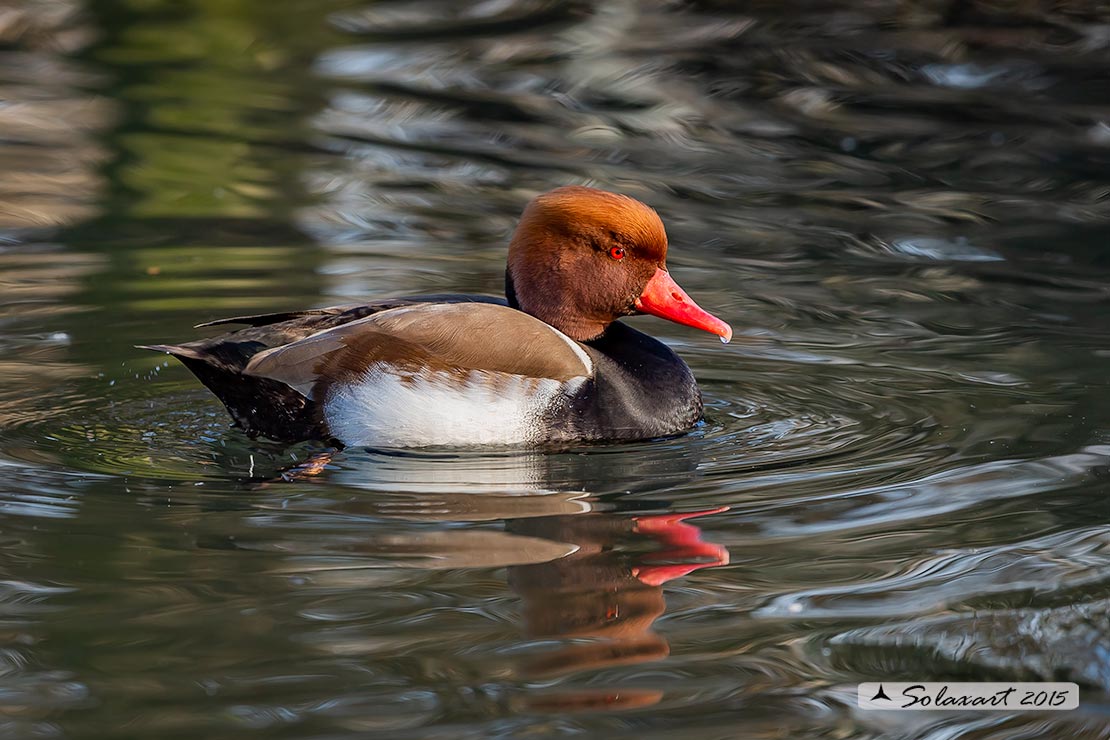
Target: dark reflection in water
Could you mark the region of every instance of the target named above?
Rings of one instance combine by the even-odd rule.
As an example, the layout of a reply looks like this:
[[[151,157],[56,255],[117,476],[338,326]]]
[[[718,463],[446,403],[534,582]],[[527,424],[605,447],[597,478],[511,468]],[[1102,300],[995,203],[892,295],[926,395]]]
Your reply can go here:
[[[0,609],[0,737],[355,737],[622,736],[915,738],[1109,737],[1110,409],[1110,177],[1110,15],[1093,3],[431,2],[196,0],[25,1],[0,9]],[[202,319],[410,293],[501,290],[506,235],[534,193],[573,182],[621,190],[657,206],[669,228],[672,268],[694,297],[738,328],[730,347],[652,319],[633,320],[680,351],[703,383],[707,421],[682,439],[539,454],[516,451],[445,454],[288,447],[243,438],[186,372],[131,346],[181,336]],[[1084,687],[1082,709],[1063,715],[857,712],[855,682],[882,679],[1070,679]]]
[[[667,641],[650,628],[665,609],[662,584],[701,568],[728,564],[727,549],[701,540],[699,529],[682,520],[709,512],[631,517],[609,515],[546,517],[510,522],[510,529],[517,533],[574,542],[576,552],[544,563],[509,568],[510,585],[524,600],[524,618],[529,636],[545,638],[594,638],[598,641],[547,652],[526,662],[521,673],[528,679],[614,666],[634,665],[664,658],[670,653]],[[596,689],[561,690],[527,697],[526,703],[531,709],[574,710],[654,705],[664,695],[661,689],[627,689],[619,685]],[[653,538],[662,549],[636,558],[623,557],[612,549],[617,542],[635,536]]]
[[[532,640],[572,642],[524,656],[514,672],[527,681],[613,666],[636,665],[667,657],[668,641],[650,628],[666,607],[662,585],[700,569],[728,564],[726,548],[703,540],[700,530],[687,520],[722,512],[724,508],[678,513],[649,513],[669,510],[669,502],[649,499],[624,504],[625,493],[603,495],[604,480],[627,480],[633,473],[625,463],[601,454],[563,458],[551,455],[464,458],[417,455],[387,460],[371,458],[373,469],[356,468],[356,487],[380,492],[374,500],[354,499],[328,512],[418,522],[504,522],[504,529],[419,529],[306,546],[306,542],[259,542],[249,546],[296,554],[294,572],[343,571],[349,579],[362,569],[388,564],[431,569],[506,567],[509,586],[521,597],[524,633]],[[608,686],[603,689],[583,686],[529,694],[522,699],[524,706],[546,710],[617,708],[653,704],[663,696],[660,688]],[[694,475],[692,461],[676,458],[652,465],[638,464],[646,475],[635,475],[645,492],[662,490]],[[292,471],[294,477],[318,473],[320,459]],[[335,482],[346,481],[348,474],[338,474]]]

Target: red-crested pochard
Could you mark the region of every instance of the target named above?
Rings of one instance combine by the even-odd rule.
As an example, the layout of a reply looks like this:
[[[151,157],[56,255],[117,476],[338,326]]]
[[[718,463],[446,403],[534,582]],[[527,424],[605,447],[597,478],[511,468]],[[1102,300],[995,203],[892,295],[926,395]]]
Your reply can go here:
[[[349,445],[403,447],[535,444],[577,441],[630,440],[666,436],[688,431],[702,416],[701,394],[689,367],[664,344],[616,320],[644,312],[716,334],[727,342],[733,333],[729,325],[698,307],[666,270],[667,236],[656,211],[630,197],[573,185],[540,195],[527,206],[509,245],[505,300],[476,295],[428,295],[385,300],[374,303],[225,319],[199,325],[247,324],[247,329],[184,344],[144,346],[176,356],[224,403],[236,423],[249,433],[281,440],[326,439]]]

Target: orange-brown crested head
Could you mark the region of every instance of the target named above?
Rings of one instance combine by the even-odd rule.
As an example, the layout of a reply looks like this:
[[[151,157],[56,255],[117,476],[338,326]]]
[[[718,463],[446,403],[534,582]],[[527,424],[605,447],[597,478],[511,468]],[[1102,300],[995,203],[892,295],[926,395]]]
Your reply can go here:
[[[670,278],[666,270],[667,238],[662,222],[655,210],[630,197],[581,186],[567,186],[539,195],[527,206],[510,243],[507,270],[507,292],[510,304],[540,319],[578,341],[594,340],[618,317],[639,313],[650,313],[725,336],[724,323],[701,310]]]
[[[526,208],[509,246],[508,277],[517,306],[579,341],[598,337],[615,318],[635,313],[635,301],[654,272],[665,265],[667,238],[662,221],[654,210],[632,198],[587,187],[565,186],[536,197]]]

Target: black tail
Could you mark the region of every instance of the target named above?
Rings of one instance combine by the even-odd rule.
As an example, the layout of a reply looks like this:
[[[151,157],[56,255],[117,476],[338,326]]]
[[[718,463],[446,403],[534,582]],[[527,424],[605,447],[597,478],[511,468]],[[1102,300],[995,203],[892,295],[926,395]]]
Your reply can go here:
[[[330,435],[322,421],[317,404],[290,387],[276,380],[243,374],[240,368],[222,361],[217,355],[195,346],[167,345],[137,345],[138,348],[171,354],[184,364],[225,406],[235,423],[252,437],[260,435],[277,440],[293,442],[309,439],[328,439]]]

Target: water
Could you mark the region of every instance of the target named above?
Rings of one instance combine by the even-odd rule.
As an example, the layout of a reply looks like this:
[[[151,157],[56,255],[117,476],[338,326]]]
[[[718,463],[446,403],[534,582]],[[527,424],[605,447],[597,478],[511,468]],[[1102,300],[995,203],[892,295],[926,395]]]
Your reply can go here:
[[[566,2],[108,1],[9,4],[0,27],[0,523],[0,737],[445,738],[501,736],[938,738],[1110,738],[1110,502],[1110,258],[1110,61],[1105,18],[1074,3],[1016,5],[875,3]],[[506,237],[530,196],[568,182],[618,189],[655,205],[669,227],[672,271],[693,297],[737,329],[732,345],[649,317],[632,322],[675,346],[699,376],[708,405],[705,424],[681,439],[566,451],[439,454],[349,450],[325,460],[320,445],[283,446],[245,438],[186,370],[131,345],[196,337],[191,325],[213,318],[419,292],[500,290]],[[1084,687],[1082,708],[1069,714],[874,714],[854,709],[855,682],[879,680],[1073,679]]]

